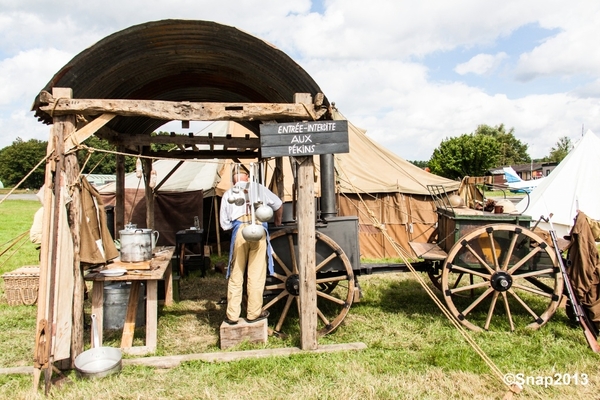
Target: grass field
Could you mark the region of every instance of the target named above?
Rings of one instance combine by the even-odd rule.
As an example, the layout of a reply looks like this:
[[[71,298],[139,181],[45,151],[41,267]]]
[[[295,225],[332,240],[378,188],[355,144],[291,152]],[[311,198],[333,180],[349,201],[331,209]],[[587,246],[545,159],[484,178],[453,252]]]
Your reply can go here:
[[[188,362],[171,369],[126,366],[120,374],[99,380],[79,380],[73,371],[66,372],[71,383],[53,387],[49,399],[174,399],[343,399],[485,399],[502,398],[507,389],[444,316],[410,272],[358,277],[365,296],[360,303],[354,304],[340,327],[332,333],[319,339],[319,344],[366,343],[365,350],[320,354],[306,354],[222,363]],[[589,350],[580,328],[571,324],[560,308],[547,325],[535,332],[521,327],[512,333],[502,329],[470,334],[502,372],[556,380],[559,375],[563,384],[549,386],[530,384],[515,399],[597,398],[600,387],[599,368],[600,357]],[[225,293],[226,281],[221,275],[211,274],[205,278],[194,276],[181,280],[181,302],[159,309],[158,356],[218,351],[218,333],[225,309],[218,302]],[[4,297],[3,282],[0,286],[0,368],[32,365],[36,308],[29,306],[8,306]],[[4,244],[28,229],[39,203],[14,200],[0,204],[0,242]],[[43,392],[31,393],[32,376],[24,375],[0,375],[0,398],[44,398]],[[299,346],[297,323],[287,325],[287,338],[270,337],[266,345],[241,344],[230,351]],[[27,243],[6,262],[4,256],[0,257],[0,272],[4,273],[20,266],[37,262],[37,252],[32,244]],[[120,331],[107,331],[103,345],[119,347]],[[136,332],[136,344],[141,344],[142,331]],[[516,311],[517,317],[524,317],[527,313]],[[89,305],[88,301],[86,319],[89,323]]]

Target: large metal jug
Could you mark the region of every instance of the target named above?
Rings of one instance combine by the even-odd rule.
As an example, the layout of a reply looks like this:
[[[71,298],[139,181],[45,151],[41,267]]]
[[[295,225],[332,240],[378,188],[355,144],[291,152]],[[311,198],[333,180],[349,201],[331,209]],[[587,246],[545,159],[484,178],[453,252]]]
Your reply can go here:
[[[155,246],[159,236],[159,232],[151,229],[125,229],[119,231],[120,237],[120,257],[122,262],[138,262],[147,261],[152,259],[152,251]]]

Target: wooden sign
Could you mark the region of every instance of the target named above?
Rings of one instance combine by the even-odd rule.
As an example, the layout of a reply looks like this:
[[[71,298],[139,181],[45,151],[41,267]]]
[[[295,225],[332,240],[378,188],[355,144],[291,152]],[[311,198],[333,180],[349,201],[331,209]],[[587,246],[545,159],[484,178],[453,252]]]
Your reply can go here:
[[[314,155],[319,154],[349,153],[348,130],[348,122],[345,120],[339,120],[333,121],[329,120],[324,121],[299,122],[276,124],[261,124],[260,129],[261,157],[268,157],[291,156],[297,157]]]

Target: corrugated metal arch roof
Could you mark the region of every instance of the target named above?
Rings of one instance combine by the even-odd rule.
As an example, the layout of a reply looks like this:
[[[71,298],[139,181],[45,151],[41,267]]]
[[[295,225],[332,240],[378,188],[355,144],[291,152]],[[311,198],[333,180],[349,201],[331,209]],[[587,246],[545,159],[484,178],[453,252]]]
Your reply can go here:
[[[74,98],[103,99],[134,99],[203,102],[234,102],[291,103],[295,93],[309,93],[313,95],[322,92],[314,80],[286,54],[267,42],[232,27],[209,21],[187,20],[162,20],[136,25],[108,36],[80,53],[58,71],[43,89],[50,92],[53,87],[72,87]],[[109,123],[110,127],[119,133],[146,134],[153,132],[166,122],[143,117],[118,117]],[[36,97],[33,107],[37,118],[46,123],[52,123],[50,116],[39,109],[41,105]]]

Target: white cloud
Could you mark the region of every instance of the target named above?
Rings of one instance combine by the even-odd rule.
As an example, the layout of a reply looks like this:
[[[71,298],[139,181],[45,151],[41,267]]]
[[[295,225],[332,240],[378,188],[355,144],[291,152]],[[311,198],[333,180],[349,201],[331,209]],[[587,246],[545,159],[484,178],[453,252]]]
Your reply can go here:
[[[35,50],[19,52],[16,56],[9,58],[0,61],[0,106],[4,106],[15,102],[21,102],[25,100],[31,102],[36,93],[45,85],[60,68],[72,58],[72,54],[67,53],[56,49],[33,49]]]
[[[570,77],[580,74],[587,74],[593,76],[597,76],[600,69],[600,54],[596,49],[595,43],[600,35],[600,26],[597,22],[600,18],[600,2],[577,2],[571,7],[563,7],[559,12],[540,19],[540,25],[552,29],[559,28],[561,32],[545,41],[531,51],[520,56],[516,70],[516,74],[519,79],[526,81],[541,76],[553,76]]]
[[[508,56],[505,52],[500,52],[494,55],[490,54],[479,54],[473,57],[467,62],[459,64],[455,67],[454,71],[461,75],[472,73],[478,75],[485,75],[495,71]]]
[[[596,51],[600,3],[581,0],[486,1],[472,0],[415,2],[380,0],[324,0],[324,14],[310,13],[311,1],[284,2],[277,0],[173,0],[168,2],[147,0],[89,2],[85,1],[0,0],[0,123],[11,134],[0,137],[0,148],[10,144],[14,137],[47,139],[48,127],[37,122],[29,109],[36,94],[71,57],[108,35],[136,24],[159,19],[176,18],[211,20],[236,27],[274,44],[309,72],[331,101],[335,101],[341,112],[375,139],[405,158],[412,160],[427,160],[442,139],[474,131],[479,124],[504,124],[515,129],[517,137],[530,145],[530,155],[543,157],[561,136],[577,137],[583,124],[600,135],[600,53]],[[468,84],[467,78],[472,74],[494,77],[500,63],[505,62],[512,49],[494,47],[518,28],[530,24],[560,31],[553,37],[533,45],[533,49],[520,56],[515,75],[522,80],[520,92],[527,93],[529,82],[540,76],[556,77],[566,83],[558,91],[547,87],[544,95],[526,94],[517,98],[507,96],[502,90],[487,93]],[[456,72],[465,76],[454,81],[435,82],[421,60],[428,54],[476,48],[482,53],[456,66]],[[575,79],[583,74],[590,77],[589,82]],[[570,79],[578,84],[568,85]]]

